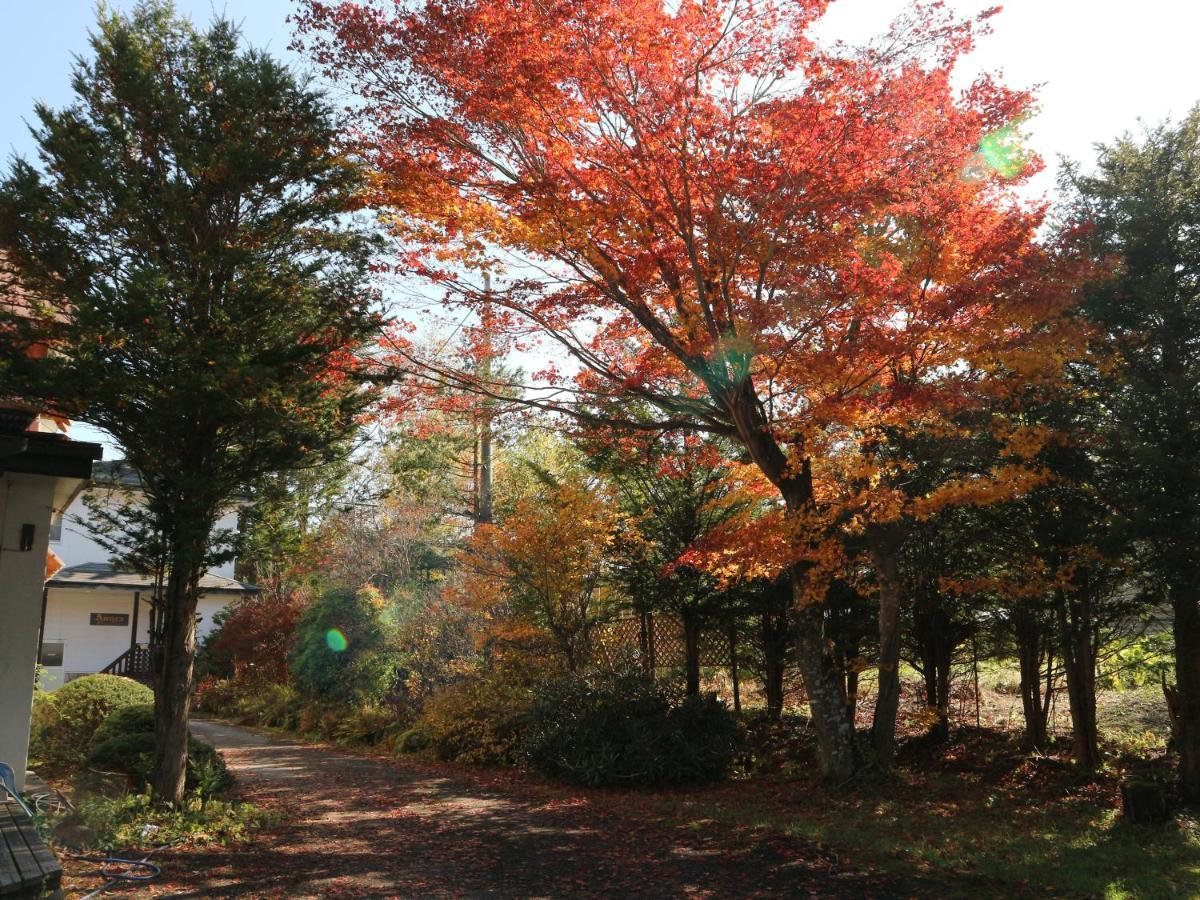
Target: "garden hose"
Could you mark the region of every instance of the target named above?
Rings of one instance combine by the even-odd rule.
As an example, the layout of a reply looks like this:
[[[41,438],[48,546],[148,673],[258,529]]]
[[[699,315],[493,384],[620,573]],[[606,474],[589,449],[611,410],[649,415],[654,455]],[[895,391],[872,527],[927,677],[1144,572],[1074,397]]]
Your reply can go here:
[[[161,875],[161,867],[148,861],[152,855],[179,842],[174,841],[152,848],[139,861],[109,856],[93,856],[85,854],[66,854],[71,859],[99,864],[100,868],[94,874],[106,879],[105,884],[80,898],[82,900],[98,896],[123,883],[146,883]]]

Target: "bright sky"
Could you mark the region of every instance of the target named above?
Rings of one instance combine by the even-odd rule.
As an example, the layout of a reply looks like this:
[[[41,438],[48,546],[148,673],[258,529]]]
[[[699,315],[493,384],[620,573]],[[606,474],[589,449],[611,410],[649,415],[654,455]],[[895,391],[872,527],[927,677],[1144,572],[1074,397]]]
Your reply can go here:
[[[1185,0],[1009,0],[993,23],[994,33],[986,38],[965,65],[964,76],[980,71],[1002,71],[1006,84],[1022,87],[1039,86],[1040,114],[1027,125],[1032,146],[1053,169],[1060,154],[1088,162],[1093,144],[1137,128],[1138,119],[1155,124],[1167,116],[1180,117],[1200,100],[1200,72],[1195,63],[1195,36],[1200,33],[1200,1]],[[95,17],[91,0],[0,0],[0,159],[6,160],[14,151],[32,156],[33,146],[22,120],[31,119],[36,98],[58,107],[70,101],[69,77],[73,54],[88,52],[87,32]],[[294,0],[176,0],[180,12],[206,22],[216,10],[241,23],[248,41],[301,65],[305,64],[287,51],[291,31],[285,17],[295,8]],[[906,0],[836,0],[821,27],[822,35],[858,42],[883,29]],[[1000,0],[947,0],[950,6],[964,13],[975,12]],[[1053,189],[1053,173],[1045,173],[1035,185],[1040,192]],[[135,0],[110,0],[111,7],[129,9]]]

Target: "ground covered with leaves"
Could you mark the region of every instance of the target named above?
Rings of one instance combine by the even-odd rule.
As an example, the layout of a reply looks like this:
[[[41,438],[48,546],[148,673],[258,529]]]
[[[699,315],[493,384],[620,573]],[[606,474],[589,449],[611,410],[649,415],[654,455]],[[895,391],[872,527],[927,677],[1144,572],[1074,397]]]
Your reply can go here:
[[[668,819],[672,803],[701,803],[720,794],[696,789],[657,793],[600,791],[558,786],[511,771],[488,771],[363,756],[335,748],[274,738],[230,726],[201,723],[196,730],[222,749],[246,799],[281,818],[245,844],[178,846],[156,856],[165,874],[144,891],[152,895],[203,897],[401,896],[406,897],[506,896],[746,896],[901,897],[946,895],[946,884],[926,876],[896,877],[843,858],[817,841],[754,828],[694,829],[689,821]],[[75,876],[73,887],[87,884]]]
[[[864,780],[832,792],[790,762],[810,753],[804,729],[793,722],[751,733],[758,770],[716,787],[643,791],[570,788],[511,770],[470,769],[407,758],[397,761],[325,745],[296,742],[226,725],[200,723],[196,730],[224,752],[243,798],[275,815],[275,822],[245,842],[181,846],[156,855],[165,872],[147,893],[191,897],[417,896],[862,897],[1041,896],[1186,897],[1200,894],[1200,830],[1186,812],[1166,829],[1138,829],[1119,823],[1119,767],[1087,777],[1054,757],[1030,757],[1003,731],[959,729],[946,747],[909,742],[898,770],[883,781]],[[98,883],[75,877],[73,887]],[[67,868],[76,877],[85,873],[81,865]]]

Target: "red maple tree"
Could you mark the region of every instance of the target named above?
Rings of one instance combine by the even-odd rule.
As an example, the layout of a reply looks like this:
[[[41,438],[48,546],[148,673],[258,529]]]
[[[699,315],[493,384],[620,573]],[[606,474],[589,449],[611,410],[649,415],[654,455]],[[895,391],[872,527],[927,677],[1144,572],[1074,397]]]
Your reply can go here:
[[[445,287],[447,303],[493,308],[493,329],[519,342],[540,334],[573,361],[573,372],[547,367],[526,402],[615,427],[697,429],[734,438],[775,490],[788,522],[804,522],[814,508],[814,478],[829,458],[844,466],[841,444],[885,426],[936,425],[997,384],[1051,376],[1061,366],[1047,321],[1068,301],[1071,283],[1036,237],[1043,211],[1019,202],[1011,188],[1039,165],[1019,149],[1016,132],[1032,98],[983,76],[959,91],[952,72],[993,10],[972,21],[957,21],[937,2],[915,6],[868,47],[824,46],[811,36],[828,0],[434,0],[412,4],[305,1],[296,42],[363,98],[356,148],[376,169],[371,202],[387,210],[410,269]],[[842,781],[857,769],[852,722],[823,633],[823,599],[811,593],[801,538],[791,565],[797,593],[798,653],[826,775]],[[424,375],[498,393],[496,385],[414,356]],[[472,286],[479,271],[496,274],[496,289],[486,293]],[[627,415],[631,397],[658,411],[652,418]]]

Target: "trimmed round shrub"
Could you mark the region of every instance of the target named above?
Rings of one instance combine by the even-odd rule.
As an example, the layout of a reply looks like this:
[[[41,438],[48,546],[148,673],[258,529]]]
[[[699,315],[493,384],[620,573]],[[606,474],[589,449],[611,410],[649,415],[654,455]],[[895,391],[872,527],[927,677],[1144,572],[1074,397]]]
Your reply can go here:
[[[40,694],[35,698],[30,747],[31,756],[42,766],[51,772],[67,771],[82,765],[96,730],[113,710],[153,702],[153,693],[149,688],[133,680],[114,675],[89,675],[69,682],[55,692]]]
[[[154,733],[154,707],[152,702],[116,709],[108,715],[96,730],[91,741],[92,748],[112,739],[131,734]]]
[[[143,704],[116,710],[97,728],[87,758],[87,766],[100,771],[127,775],[138,790],[149,782],[155,745],[153,704]],[[210,745],[189,735],[186,780],[186,790],[203,797],[209,797],[224,791],[233,784],[223,757]]]
[[[525,721],[522,739],[522,755],[531,766],[552,777],[587,786],[696,784],[718,780],[727,776],[741,738],[735,718],[714,695],[684,698],[645,678],[640,672],[598,673],[589,677],[565,676],[542,683]]]

